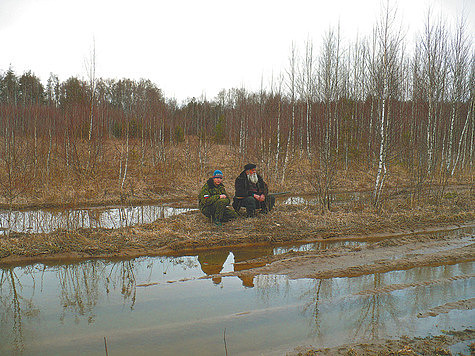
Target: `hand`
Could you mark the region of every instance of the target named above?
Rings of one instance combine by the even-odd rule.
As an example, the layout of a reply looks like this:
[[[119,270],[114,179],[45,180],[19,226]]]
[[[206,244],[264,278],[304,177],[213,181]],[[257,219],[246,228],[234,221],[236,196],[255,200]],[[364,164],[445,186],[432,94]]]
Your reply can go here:
[[[259,201],[260,200],[260,196],[256,194],[254,194],[253,197],[257,200]]]
[[[227,196],[223,194],[222,193],[219,197],[220,199],[224,199],[228,197]]]
[[[260,195],[259,200],[258,198],[259,201],[264,202],[265,198],[264,194]]]

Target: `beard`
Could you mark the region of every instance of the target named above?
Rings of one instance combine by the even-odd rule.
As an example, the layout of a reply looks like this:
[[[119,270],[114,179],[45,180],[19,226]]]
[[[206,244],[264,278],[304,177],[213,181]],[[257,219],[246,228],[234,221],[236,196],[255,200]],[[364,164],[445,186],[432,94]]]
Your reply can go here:
[[[258,178],[257,173],[252,173],[254,174],[249,174],[248,177],[249,181],[254,184],[257,184],[258,180]]]

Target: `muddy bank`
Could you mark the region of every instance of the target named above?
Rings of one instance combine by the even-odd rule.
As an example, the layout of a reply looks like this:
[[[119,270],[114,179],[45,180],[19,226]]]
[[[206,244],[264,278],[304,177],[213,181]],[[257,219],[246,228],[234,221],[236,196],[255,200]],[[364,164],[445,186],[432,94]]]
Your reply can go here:
[[[461,342],[466,342],[475,339],[475,330],[471,329],[460,331],[448,332],[444,335],[432,336],[424,338],[402,338],[398,340],[381,340],[377,342],[348,344],[332,348],[326,348],[322,349],[317,347],[307,346],[300,347],[293,352],[288,354],[293,356],[342,355],[351,355],[353,356],[362,355],[452,355],[450,347]],[[471,345],[471,355],[475,354],[475,344]]]
[[[69,259],[106,258],[123,258],[150,255],[176,255],[194,251],[224,247],[254,245],[274,245],[313,241],[336,238],[380,237],[386,235],[400,236],[427,229],[448,228],[475,221],[475,212],[471,209],[465,209],[446,207],[393,211],[386,213],[376,213],[372,211],[339,211],[322,214],[315,210],[299,206],[280,206],[269,214],[252,219],[239,218],[220,227],[213,226],[203,215],[196,211],[158,220],[153,223],[139,226],[116,229],[82,229],[75,231],[57,231],[46,234],[12,234],[8,236],[0,237],[0,264],[4,265],[45,261],[63,261]]]
[[[264,274],[277,274],[286,275],[292,278],[314,278],[321,279],[339,277],[352,277],[366,274],[381,273],[396,270],[401,270],[424,266],[434,266],[452,264],[475,260],[475,248],[474,235],[470,232],[458,237],[428,231],[425,235],[410,235],[393,238],[358,247],[341,246],[322,251],[289,252],[285,254],[271,256],[246,262],[262,266],[250,270],[226,274],[240,276]],[[471,232],[475,227],[474,223],[466,226]]]

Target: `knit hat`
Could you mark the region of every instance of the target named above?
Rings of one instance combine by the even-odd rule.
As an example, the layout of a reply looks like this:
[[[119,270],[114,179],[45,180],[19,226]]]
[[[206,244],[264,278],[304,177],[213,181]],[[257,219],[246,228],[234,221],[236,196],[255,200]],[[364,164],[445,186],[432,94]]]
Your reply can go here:
[[[223,174],[221,170],[215,170],[213,174],[213,177],[211,178],[223,178]]]
[[[255,166],[257,165],[250,163],[249,163],[245,165],[244,168],[245,171],[250,170],[257,167]]]

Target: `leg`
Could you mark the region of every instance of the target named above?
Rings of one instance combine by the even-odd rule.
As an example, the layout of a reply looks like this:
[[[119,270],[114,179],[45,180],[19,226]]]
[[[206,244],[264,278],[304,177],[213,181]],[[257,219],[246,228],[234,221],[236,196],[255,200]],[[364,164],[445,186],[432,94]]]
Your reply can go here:
[[[231,209],[226,207],[224,211],[223,220],[221,221],[225,222],[233,219],[238,217],[238,215],[235,211]]]
[[[214,220],[215,218],[214,219],[216,208],[213,203],[213,205],[203,207],[201,211],[205,216],[209,218]]]
[[[270,196],[266,196],[262,209],[262,211],[266,213],[271,211],[275,204],[275,196],[271,195]]]
[[[226,209],[227,210],[226,206],[228,205],[229,201],[228,199],[219,199],[214,205],[216,208],[214,216],[214,220],[218,222],[222,222],[225,214]]]
[[[242,206],[246,208],[246,216],[248,217],[252,217],[255,215],[256,205],[257,207],[257,202],[255,198],[251,196],[250,196],[243,199],[241,205]]]
[[[236,197],[234,197],[233,200],[232,206],[236,213],[238,213],[240,209],[241,205],[241,201],[243,200]]]

